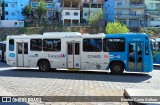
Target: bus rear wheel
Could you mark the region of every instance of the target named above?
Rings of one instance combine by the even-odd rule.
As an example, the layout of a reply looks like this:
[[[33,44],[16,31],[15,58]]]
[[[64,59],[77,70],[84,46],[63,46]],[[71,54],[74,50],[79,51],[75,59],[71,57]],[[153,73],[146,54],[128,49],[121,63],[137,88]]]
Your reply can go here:
[[[50,69],[50,65],[48,61],[44,60],[45,61],[40,61],[39,65],[37,66],[39,66],[39,70],[44,71],[49,71]]]
[[[122,74],[124,70],[124,65],[123,64],[119,62],[114,62],[116,63],[112,63],[110,67],[111,73],[114,74]]]

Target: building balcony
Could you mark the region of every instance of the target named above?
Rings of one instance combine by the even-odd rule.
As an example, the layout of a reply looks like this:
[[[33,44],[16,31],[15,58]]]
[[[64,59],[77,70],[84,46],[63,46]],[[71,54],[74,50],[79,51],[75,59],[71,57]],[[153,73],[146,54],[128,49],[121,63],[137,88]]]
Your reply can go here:
[[[59,5],[63,8],[64,7],[79,7],[80,9],[80,0],[62,0],[61,3],[61,5]]]
[[[115,15],[115,19],[133,19],[144,18],[144,14],[126,14],[122,15]]]
[[[138,8],[136,9],[143,8],[141,9],[145,8],[145,4],[130,4],[130,8],[133,8],[135,9]]]
[[[79,7],[75,8],[77,7],[64,7],[61,9],[66,10],[80,10],[80,8]]]
[[[160,27],[160,20],[155,20],[157,21],[150,21],[150,27]]]
[[[53,3],[53,0],[45,0],[46,3]]]
[[[131,7],[128,5],[123,5],[119,6],[115,6],[115,9],[129,9]]]
[[[51,3],[52,2],[53,4],[53,0],[43,0],[47,3]],[[29,0],[32,2],[40,2],[40,0]]]

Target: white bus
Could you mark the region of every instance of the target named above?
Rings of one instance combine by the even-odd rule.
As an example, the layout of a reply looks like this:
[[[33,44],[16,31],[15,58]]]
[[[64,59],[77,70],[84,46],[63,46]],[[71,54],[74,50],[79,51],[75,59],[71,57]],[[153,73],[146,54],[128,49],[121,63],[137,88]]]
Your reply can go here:
[[[7,64],[18,67],[39,67],[39,69],[43,71],[47,71],[51,68],[75,69],[80,70],[85,70],[83,69],[92,70],[106,70],[110,69],[112,73],[116,74],[120,74],[124,71],[139,72],[151,72],[153,69],[152,53],[151,52],[150,42],[147,34],[133,34],[135,33],[121,34],[107,35],[102,33],[93,35],[86,34],[82,34],[77,32],[49,32],[42,35],[13,35],[7,36],[7,48],[6,46],[7,54]],[[130,49],[133,48],[134,54],[130,56]]]
[[[1,62],[6,61],[6,42],[5,41],[1,41],[0,44],[0,60]]]

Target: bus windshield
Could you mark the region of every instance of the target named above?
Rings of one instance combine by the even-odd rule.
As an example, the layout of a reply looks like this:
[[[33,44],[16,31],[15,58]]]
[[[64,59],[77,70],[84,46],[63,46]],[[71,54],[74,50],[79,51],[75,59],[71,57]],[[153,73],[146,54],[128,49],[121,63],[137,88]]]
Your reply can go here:
[[[4,49],[3,48],[3,44],[1,42],[0,44],[0,50]]]

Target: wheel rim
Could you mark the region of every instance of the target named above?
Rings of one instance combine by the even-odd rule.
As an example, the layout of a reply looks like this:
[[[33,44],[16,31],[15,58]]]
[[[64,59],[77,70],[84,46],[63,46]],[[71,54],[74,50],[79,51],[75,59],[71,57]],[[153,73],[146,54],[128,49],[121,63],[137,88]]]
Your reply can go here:
[[[116,65],[114,68],[114,71],[118,71],[117,72],[121,70],[120,66]]]
[[[49,66],[45,63],[46,64],[42,64],[40,67],[42,68],[40,69],[44,71],[47,70],[47,66]]]

